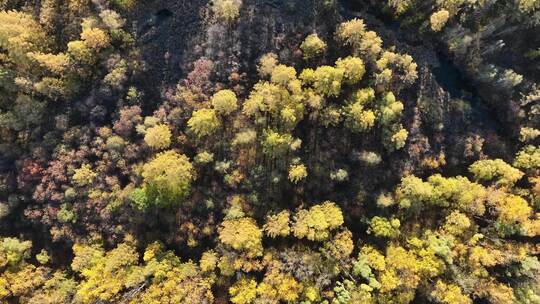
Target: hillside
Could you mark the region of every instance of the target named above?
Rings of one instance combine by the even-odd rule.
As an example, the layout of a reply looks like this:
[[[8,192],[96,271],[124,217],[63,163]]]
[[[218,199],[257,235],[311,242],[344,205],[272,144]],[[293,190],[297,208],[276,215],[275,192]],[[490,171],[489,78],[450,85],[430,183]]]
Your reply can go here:
[[[347,304],[351,303],[540,304],[540,0],[109,0],[0,0],[0,303],[122,303]]]

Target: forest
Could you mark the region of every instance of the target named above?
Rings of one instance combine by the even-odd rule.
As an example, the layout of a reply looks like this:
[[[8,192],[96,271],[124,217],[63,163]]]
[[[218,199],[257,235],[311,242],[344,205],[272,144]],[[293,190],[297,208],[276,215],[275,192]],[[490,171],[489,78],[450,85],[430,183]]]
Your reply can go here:
[[[63,304],[163,304],[357,304],[540,304],[540,0],[0,0],[0,303]]]

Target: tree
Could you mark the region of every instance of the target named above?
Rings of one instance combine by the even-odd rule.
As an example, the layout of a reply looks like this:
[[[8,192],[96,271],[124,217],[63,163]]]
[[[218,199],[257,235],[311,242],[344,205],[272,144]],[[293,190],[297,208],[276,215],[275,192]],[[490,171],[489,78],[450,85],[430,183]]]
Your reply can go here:
[[[367,233],[372,233],[378,237],[383,237],[392,239],[398,237],[400,233],[400,221],[397,219],[393,219],[389,220],[382,217],[376,216],[371,219],[370,223],[370,227]]]
[[[325,51],[327,46],[325,42],[319,38],[317,34],[315,33],[316,34],[311,34],[307,36],[300,46],[301,51],[302,50],[304,59],[307,60],[321,56]]]
[[[159,154],[151,161],[143,166],[142,171],[142,175],[144,183],[143,187],[145,195],[151,204],[158,207],[170,207],[178,205],[184,202],[190,192],[191,183],[194,178],[194,174],[193,167],[189,160],[185,155],[170,150]]]
[[[365,32],[365,25],[363,19],[355,19],[348,21],[340,24],[336,33],[339,39],[347,45],[349,45],[354,48],[358,49],[362,41],[363,36]]]
[[[80,187],[88,186],[92,184],[94,180],[97,175],[98,174],[93,171],[92,172],[91,166],[88,164],[83,164],[80,168],[75,170],[72,179],[74,184]]]
[[[497,159],[493,160],[481,160],[474,163],[469,167],[469,171],[474,175],[475,180],[488,181],[495,181],[496,185],[507,186],[512,186],[519,180],[523,177],[524,173],[517,169],[509,165],[501,159]]]
[[[116,12],[112,10],[108,9],[101,11],[99,15],[104,24],[111,30],[117,30],[123,27],[125,23],[125,20]]]
[[[527,221],[532,214],[532,208],[528,204],[526,200],[519,196],[510,194],[502,194],[493,197],[491,203],[496,207],[498,214],[498,220],[502,223],[508,225],[521,224]]]
[[[237,304],[248,304],[252,303],[256,298],[257,283],[256,280],[243,278],[238,281],[232,286],[229,289],[229,293],[231,297],[230,299],[232,303]]]
[[[97,28],[85,28],[81,33],[81,39],[88,48],[95,51],[99,51],[106,48],[110,47],[110,38],[108,34],[104,30]]]
[[[195,163],[200,164],[206,164],[211,163],[214,159],[214,154],[206,151],[202,151],[195,156],[194,161]]]
[[[170,129],[167,125],[161,124],[150,128],[146,130],[146,133],[144,139],[147,145],[154,149],[159,150],[168,148],[170,146],[172,134]]]
[[[216,268],[218,260],[217,254],[213,250],[209,250],[209,251],[204,252],[201,257],[199,264],[202,271],[205,272],[210,272],[214,270]]]
[[[346,280],[336,282],[335,287],[332,289],[335,294],[333,301],[333,303],[337,304],[360,303],[373,304],[375,300],[372,298],[371,293],[373,289],[369,286],[365,284],[361,284],[357,285],[353,281],[345,279]]]
[[[235,250],[243,252],[249,257],[256,257],[262,255],[262,232],[252,218],[242,217],[244,218],[236,218],[223,221],[219,230],[219,241]]]
[[[114,249],[106,253],[97,246],[79,245],[75,247],[76,259],[80,257],[81,261],[75,267],[85,276],[90,276],[78,286],[76,301],[84,303],[89,300],[96,301],[82,296],[93,295],[94,299],[98,297],[103,301],[109,301],[113,302],[124,301],[131,303],[180,303],[184,304],[193,303],[209,304],[215,302],[211,289],[213,279],[204,277],[198,267],[193,262],[181,263],[180,258],[170,251],[165,251],[161,243],[155,242],[147,246],[142,258],[143,264],[138,264],[138,257],[132,244],[122,243]],[[103,280],[97,283],[93,280],[96,271],[102,271]],[[81,266],[86,268],[81,270]]]
[[[296,70],[292,67],[291,67],[279,64],[281,65],[278,65],[272,70],[271,79],[272,82],[278,85],[285,86],[287,86],[291,81],[296,79]]]
[[[519,138],[521,142],[527,142],[532,141],[539,137],[540,137],[540,130],[532,128],[525,127],[520,129],[520,136]]]
[[[142,110],[139,106],[133,106],[129,107],[123,107],[120,111],[119,119],[114,123],[113,128],[114,131],[125,138],[129,137],[133,131],[137,130],[137,133],[144,134],[147,128],[157,125],[158,121],[150,117],[145,117],[144,122],[140,114]]]
[[[223,21],[227,22],[231,22],[235,20],[239,16],[240,8],[242,4],[242,0],[212,0],[212,9],[217,18]]]
[[[518,1],[519,5],[518,6],[519,10],[525,13],[529,13],[534,11],[538,9],[540,6],[540,2],[537,0],[520,0]]]
[[[7,303],[12,299],[25,298],[32,296],[33,291],[37,289],[45,283],[49,275],[47,268],[39,267],[25,263],[21,263],[17,268],[6,269],[0,276],[0,300]]]
[[[390,126],[394,123],[399,121],[404,107],[403,103],[396,101],[395,95],[391,92],[389,92],[384,95],[382,102],[379,117],[380,115],[380,120],[382,125],[386,126]]]
[[[276,238],[278,236],[285,237],[289,235],[291,230],[290,227],[290,215],[289,211],[285,210],[277,214],[273,215],[267,215],[265,224],[263,227],[265,234],[272,238]]]
[[[28,301],[29,304],[45,304],[64,303],[68,303],[72,300],[73,296],[76,292],[77,285],[76,281],[72,278],[68,277],[66,273],[62,271],[56,271],[41,287],[36,291]]]
[[[360,160],[369,166],[375,166],[379,165],[382,161],[381,155],[375,152],[371,151],[366,151],[364,150],[358,155]]]
[[[136,0],[114,0],[113,3],[117,6],[124,10],[130,11],[131,10],[136,6],[137,2]]]
[[[361,250],[356,261],[353,263],[352,273],[356,276],[360,277],[368,281],[369,286],[371,290],[380,288],[381,284],[377,281],[375,276],[373,270],[381,271],[385,270],[386,265],[384,256],[375,249],[369,246],[364,246]]]
[[[93,54],[91,49],[82,41],[78,40],[74,41],[70,41],[68,44],[68,50],[67,52],[73,60],[75,62],[86,65],[91,65],[97,61],[97,57]]]
[[[443,228],[446,232],[452,235],[458,236],[463,234],[471,225],[471,221],[468,216],[458,211],[454,211],[446,217],[446,221]]]
[[[267,53],[260,58],[258,66],[258,70],[259,76],[263,78],[271,75],[274,69],[278,64],[277,55],[273,53]]]
[[[356,102],[349,105],[345,108],[346,114],[345,112],[346,118],[345,123],[348,128],[355,132],[362,132],[369,131],[375,124],[376,117],[374,112],[369,109],[365,110],[361,102]]]
[[[522,149],[517,153],[513,163],[514,167],[524,170],[526,172],[532,172],[540,170],[540,146],[528,145]]]
[[[262,143],[263,151],[264,153],[273,157],[284,155],[291,147],[293,143],[293,137],[289,134],[282,134],[272,130],[265,130],[263,134]]]
[[[376,201],[378,207],[381,208],[386,208],[395,205],[396,203],[394,199],[390,194],[386,192],[383,192],[379,194]]]
[[[357,91],[354,96],[354,100],[364,106],[366,106],[370,104],[375,98],[375,91],[371,88],[365,88]]]
[[[478,286],[479,294],[488,299],[491,303],[496,304],[507,304],[516,303],[515,296],[511,287],[503,283],[500,283],[494,280],[481,284],[482,285]]]
[[[342,168],[340,168],[336,170],[331,172],[330,173],[329,175],[331,180],[339,182],[342,182],[348,180],[349,176],[349,175],[348,171]]]
[[[214,94],[211,100],[212,105],[216,112],[223,115],[228,115],[232,112],[236,110],[238,106],[237,103],[237,99],[236,95],[233,91],[229,90],[221,90]]]
[[[405,146],[408,136],[408,131],[401,126],[402,125],[398,125],[389,130],[386,130],[386,135],[384,140],[383,138],[383,143],[386,149],[390,151],[392,151],[399,150]]]
[[[45,32],[41,27],[38,22],[35,21],[31,15],[22,12],[14,11],[2,11],[0,13],[0,24],[2,25],[0,28],[0,48],[7,50],[10,59],[22,68],[28,64],[27,52],[37,52],[45,49],[48,43]]]
[[[32,246],[32,241],[20,241],[19,239],[7,237],[8,238],[3,238],[0,244],[0,267],[17,267],[22,262],[26,259],[30,257],[30,250]]]
[[[413,0],[403,0],[399,1],[388,1],[388,5],[392,10],[395,16],[399,16],[410,10],[414,5],[415,4]]]
[[[281,65],[273,69],[272,74],[272,83],[268,82],[258,82],[250,93],[249,97],[244,103],[242,113],[248,117],[255,119],[255,123],[265,127],[269,125],[282,127],[284,129],[289,130],[295,126],[304,114],[304,105],[302,102],[303,96],[300,82],[296,78],[296,73],[294,69],[283,65]]]
[[[70,62],[69,61],[69,56],[63,53],[57,54],[47,54],[39,52],[28,52],[27,56],[38,63],[40,66],[57,75],[63,75],[69,67]]]
[[[376,62],[376,65],[379,72],[377,76],[376,82],[383,85],[388,86],[392,84],[396,87],[400,88],[406,85],[410,85],[414,83],[418,77],[417,69],[417,65],[409,54],[400,54],[389,51],[384,51],[382,55]]]
[[[354,19],[340,24],[336,32],[339,40],[344,44],[352,47],[355,54],[361,55],[373,62],[382,50],[382,40],[374,31],[366,31],[364,21],[360,19]]]
[[[330,66],[319,66],[316,70],[306,69],[302,71],[300,77],[305,84],[311,84],[317,93],[323,96],[330,96],[337,97],[340,93],[345,71],[343,69],[337,68]]]
[[[193,262],[180,263],[178,258],[171,252],[166,252],[160,257],[149,261],[145,268],[149,270],[153,271],[153,278],[149,287],[145,290],[135,299],[130,303],[174,303],[185,304],[196,303],[207,304],[214,303],[214,297],[211,289],[213,280],[202,275],[200,270]]]
[[[457,285],[453,284],[448,284],[440,280],[438,280],[435,285],[435,287],[430,296],[439,303],[446,304],[471,304],[472,300],[467,296],[462,293],[461,289]]]
[[[431,29],[435,32],[442,30],[446,24],[448,20],[450,15],[448,11],[444,9],[442,9],[432,14],[430,18]]]
[[[199,138],[207,136],[213,133],[219,128],[221,124],[218,118],[214,109],[201,109],[194,112],[188,122],[189,129]]]
[[[236,134],[232,142],[233,147],[234,146],[246,146],[256,141],[257,137],[257,133],[256,131],[251,129],[247,129],[247,130],[239,132]]]
[[[75,296],[76,301],[83,303],[93,303],[99,301],[118,301],[121,297],[121,293],[126,287],[127,280],[129,276],[133,271],[138,262],[139,257],[134,247],[125,243],[119,245],[114,249],[104,254],[103,249],[86,245],[75,245],[73,249],[75,256],[72,265],[73,270],[79,272],[84,279],[78,286]]]
[[[44,249],[43,249],[35,256],[38,263],[39,263],[43,265],[47,264],[50,260],[50,256],[46,250]]]
[[[343,224],[344,219],[341,210],[334,202],[327,201],[320,205],[316,205],[307,210],[305,209],[299,210],[296,214],[291,228],[295,237],[300,238],[307,238],[308,240],[319,241],[327,239],[330,235],[330,231],[334,230]]]
[[[269,269],[265,274],[263,281],[257,286],[257,301],[272,302],[281,301],[289,303],[298,303],[303,286],[303,285],[290,275],[282,272],[271,264]]]
[[[340,261],[346,261],[352,253],[354,249],[353,237],[352,232],[346,229],[335,234],[332,238],[325,242],[324,246],[325,250],[327,250],[331,257],[336,259]]]
[[[401,208],[419,207],[426,203],[428,203],[433,199],[434,189],[432,185],[415,176],[407,176],[403,177],[400,184],[396,190],[396,198]]]
[[[416,257],[414,253],[399,246],[389,245],[386,250],[386,260],[385,258],[386,267],[380,276],[380,280],[381,286],[380,291],[383,293],[388,293],[392,292],[394,297],[396,297],[402,301],[407,303],[411,301],[414,295],[414,291],[421,279],[420,261]]]
[[[382,49],[382,39],[373,31],[367,31],[364,35],[362,40],[358,48],[359,52],[364,55],[365,58],[372,61],[381,53]]]
[[[107,137],[106,145],[107,149],[111,151],[117,151],[121,152],[126,145],[126,142],[122,137],[114,135],[116,136]]]
[[[364,63],[360,58],[351,56],[345,58],[341,58],[336,61],[336,67],[344,71],[344,82],[351,85],[358,83],[362,78],[366,72]]]
[[[56,216],[59,222],[64,223],[76,223],[77,221],[77,215],[70,205],[70,204],[66,203],[62,204]]]
[[[306,167],[302,164],[299,164],[295,165],[291,165],[289,169],[289,172],[288,177],[290,181],[296,184],[300,181],[306,178],[308,174]]]

